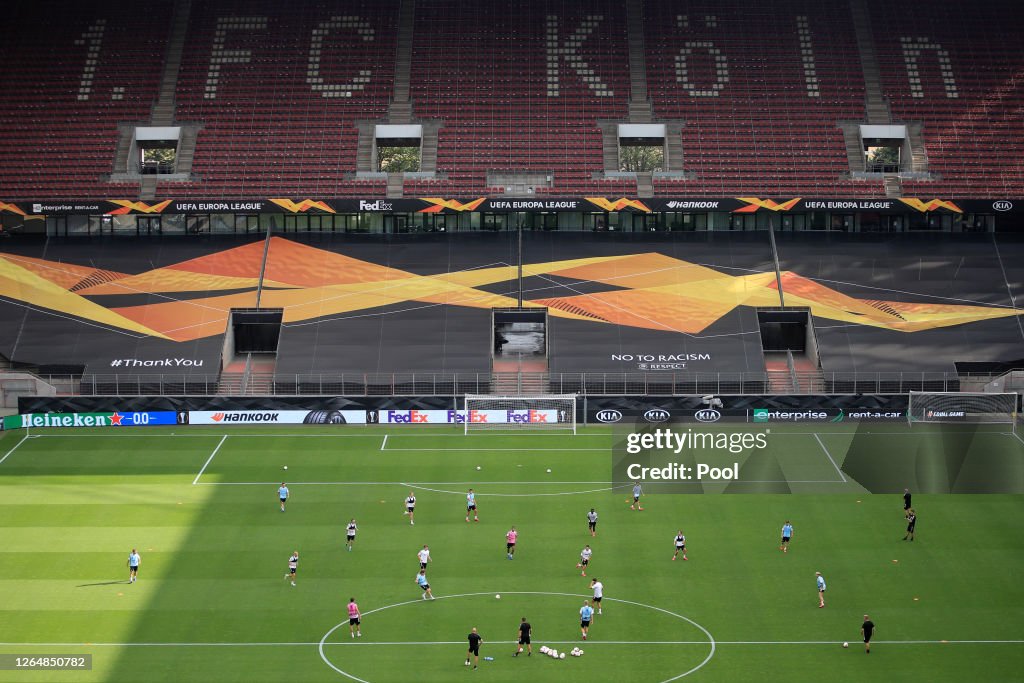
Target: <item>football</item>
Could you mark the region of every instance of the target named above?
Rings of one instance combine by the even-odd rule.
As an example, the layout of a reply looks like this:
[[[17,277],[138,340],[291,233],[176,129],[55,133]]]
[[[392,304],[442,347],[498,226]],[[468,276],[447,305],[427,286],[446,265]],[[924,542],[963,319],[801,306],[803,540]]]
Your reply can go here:
[[[479,471],[482,469],[481,466],[476,466],[476,470]]]
[[[283,470],[288,470],[288,466],[286,464],[284,467],[283,465]]]
[[[549,468],[547,468],[546,472],[549,473],[550,473],[553,471]]]
[[[847,642],[843,642],[842,646],[843,648],[847,648],[849,647],[849,643]]]
[[[560,652],[562,653],[559,653],[559,659],[565,659],[566,655],[564,652]]]
[[[495,597],[496,599],[500,599],[501,598],[500,594],[496,594]]]

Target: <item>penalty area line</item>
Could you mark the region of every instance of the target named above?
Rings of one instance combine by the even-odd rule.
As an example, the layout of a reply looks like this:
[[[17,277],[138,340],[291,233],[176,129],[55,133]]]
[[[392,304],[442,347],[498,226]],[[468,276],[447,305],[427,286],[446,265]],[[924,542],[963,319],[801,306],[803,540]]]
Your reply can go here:
[[[380,448],[381,452],[385,450],[388,438],[389,435],[385,434],[382,441]]]
[[[814,437],[841,478],[841,483],[847,483],[847,479],[835,461],[827,448],[824,444],[819,435],[815,432]]]
[[[229,435],[224,435],[211,454],[191,484],[195,485],[198,483],[200,478],[208,466],[227,439]]]
[[[9,450],[0,460],[0,465],[12,454],[29,438],[29,434],[25,434],[22,439]]]

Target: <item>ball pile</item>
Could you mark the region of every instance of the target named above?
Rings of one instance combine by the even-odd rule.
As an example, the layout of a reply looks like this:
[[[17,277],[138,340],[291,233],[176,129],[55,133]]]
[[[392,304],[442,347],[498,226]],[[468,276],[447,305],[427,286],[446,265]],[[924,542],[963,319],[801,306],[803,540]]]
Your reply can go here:
[[[585,652],[583,650],[577,647],[574,647],[572,651],[570,653],[571,656],[578,657],[582,656]]]

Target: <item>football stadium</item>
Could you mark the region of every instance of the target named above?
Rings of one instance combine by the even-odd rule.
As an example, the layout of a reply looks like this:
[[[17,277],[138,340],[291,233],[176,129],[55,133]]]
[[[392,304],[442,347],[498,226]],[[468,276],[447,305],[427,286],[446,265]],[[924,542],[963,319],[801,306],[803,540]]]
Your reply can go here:
[[[1009,0],[779,0],[505,0],[17,0],[7,4],[0,63],[0,681],[335,682],[786,681],[1020,681],[1024,662],[1024,329],[1024,14]]]

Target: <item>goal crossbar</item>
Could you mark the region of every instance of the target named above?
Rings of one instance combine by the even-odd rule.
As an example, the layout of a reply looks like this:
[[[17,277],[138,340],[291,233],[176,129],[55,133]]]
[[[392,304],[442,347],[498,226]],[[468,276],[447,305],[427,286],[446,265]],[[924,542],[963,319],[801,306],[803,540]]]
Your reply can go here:
[[[489,430],[520,430],[524,429],[551,430],[564,430],[576,433],[576,410],[577,394],[559,394],[511,396],[481,395],[465,394],[463,422],[467,434],[472,431]]]
[[[908,422],[943,423],[1005,423],[1014,424],[1017,420],[1019,396],[1015,393],[928,392],[917,392],[911,391],[909,397],[907,416]]]

